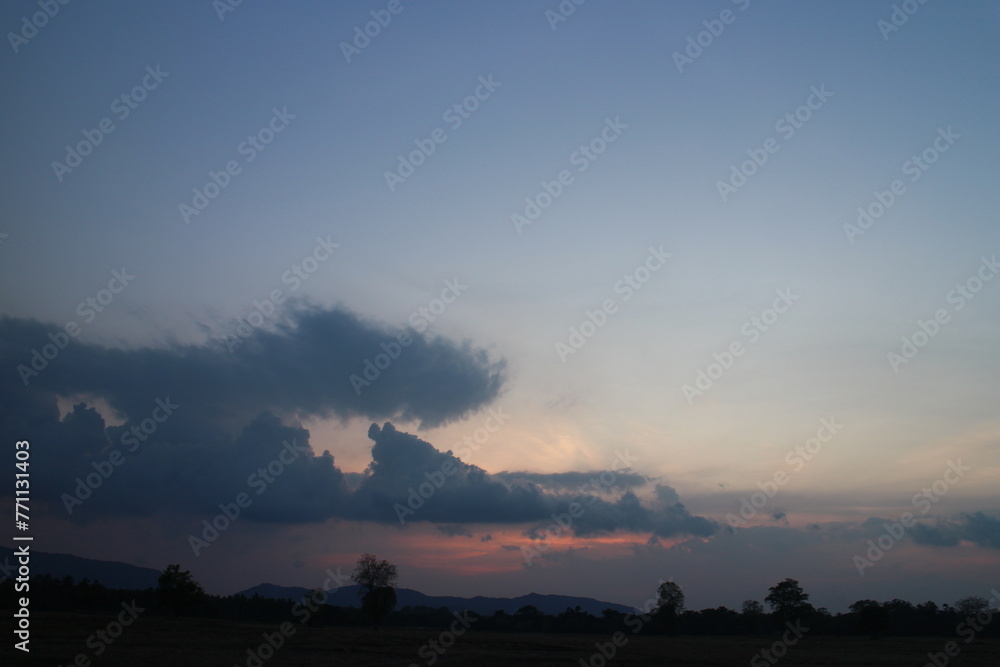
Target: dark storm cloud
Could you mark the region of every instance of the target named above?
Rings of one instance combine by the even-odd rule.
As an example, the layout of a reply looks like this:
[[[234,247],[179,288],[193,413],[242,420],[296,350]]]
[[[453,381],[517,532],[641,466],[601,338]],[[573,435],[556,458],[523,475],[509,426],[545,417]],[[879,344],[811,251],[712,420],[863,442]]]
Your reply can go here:
[[[368,436],[374,441],[370,474],[354,494],[354,504],[359,518],[387,521],[427,521],[435,523],[461,523],[480,522],[513,523],[537,520],[544,515],[552,500],[539,485],[526,483],[508,485],[476,466],[464,463],[450,452],[441,452],[428,443],[413,435],[398,431],[390,422],[381,428],[372,423]]]
[[[141,414],[154,397],[168,395],[211,417],[226,416],[244,419],[265,410],[307,417],[339,417],[396,418],[436,426],[461,417],[495,399],[504,381],[503,364],[491,362],[484,351],[439,338],[429,338],[409,331],[412,343],[398,349],[397,356],[369,385],[355,386],[350,376],[364,378],[365,362],[383,353],[383,344],[392,347],[400,333],[364,322],[348,311],[301,306],[292,310],[269,329],[258,329],[234,348],[221,340],[204,345],[180,345],[164,348],[114,349],[73,340],[36,375],[31,374],[32,354],[61,334],[57,328],[27,320],[7,318],[0,320],[0,368],[4,369],[2,384],[7,391],[24,391],[23,373],[30,390],[42,390],[65,396],[88,393],[104,397],[113,408],[128,416]]]
[[[381,429],[373,424],[368,433],[375,442],[371,474],[354,495],[352,503],[365,518],[387,520],[387,513],[402,522],[425,521],[437,523],[537,523],[534,529],[538,535],[558,517],[571,516],[566,531],[580,536],[597,535],[622,530],[648,532],[667,537],[680,534],[709,535],[715,532],[716,524],[708,519],[691,515],[677,499],[677,494],[671,487],[659,484],[655,486],[653,499],[644,504],[629,488],[641,477],[629,472],[613,471],[598,474],[599,489],[589,487],[594,473],[569,473],[556,477],[555,484],[546,487],[550,475],[540,475],[535,482],[515,473],[488,474],[480,468],[463,462],[449,452],[440,452],[430,444],[410,434],[402,433],[387,422]],[[588,484],[574,493],[566,493],[566,479],[586,480]],[[608,501],[597,493],[616,495],[616,500]],[[615,484],[619,476],[626,482],[621,489]]]
[[[484,352],[444,340],[416,336],[374,383],[357,394],[348,379],[398,334],[363,322],[346,311],[299,307],[269,330],[257,330],[231,352],[221,340],[203,345],[174,345],[158,348],[117,349],[77,341],[55,327],[24,319],[0,318],[0,434],[9,441],[26,439],[32,442],[33,488],[62,512],[71,509],[73,518],[91,519],[106,513],[148,514],[166,508],[204,513],[244,491],[254,495],[273,488],[245,511],[247,516],[274,521],[315,521],[342,514],[349,489],[361,482],[355,478],[350,485],[329,454],[316,457],[309,444],[309,432],[292,424],[305,417],[398,417],[432,425],[459,418],[495,399],[503,381],[503,363],[492,363]],[[104,400],[125,423],[110,426],[93,407],[81,402],[60,418],[59,399]]]
[[[668,535],[685,534],[710,535],[716,526],[709,520],[689,514],[670,487],[658,483],[645,503],[630,490],[651,481],[624,468],[598,472],[539,475],[528,473],[489,474],[411,434],[399,431],[390,423],[371,426],[372,462],[364,474],[344,474],[329,453],[317,454],[299,420],[309,417],[397,416],[430,425],[458,418],[493,401],[503,383],[503,367],[469,346],[417,336],[371,386],[356,394],[347,377],[396,336],[340,310],[298,309],[270,330],[258,330],[231,353],[223,343],[118,350],[73,340],[24,386],[17,368],[58,331],[33,321],[0,319],[0,385],[8,398],[0,407],[0,435],[8,439],[30,439],[38,469],[32,485],[55,513],[69,512],[73,520],[89,521],[105,515],[149,515],[167,509],[200,519],[213,516],[242,493],[252,500],[240,515],[259,522],[304,523],[336,518],[393,523],[423,521],[438,524],[443,534],[471,536],[462,523],[547,523],[579,502],[584,511],[571,524],[574,534],[591,535],[625,529]],[[113,426],[87,401],[104,399],[125,422]],[[79,400],[67,414],[60,416],[58,398]]]

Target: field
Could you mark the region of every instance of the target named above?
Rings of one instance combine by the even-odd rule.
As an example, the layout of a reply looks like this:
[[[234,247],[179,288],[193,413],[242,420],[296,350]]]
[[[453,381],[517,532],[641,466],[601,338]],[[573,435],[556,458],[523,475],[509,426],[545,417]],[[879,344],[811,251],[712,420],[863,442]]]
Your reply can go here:
[[[477,632],[473,626],[440,655],[425,644],[442,638],[441,630],[388,628],[375,633],[371,629],[291,626],[295,630],[272,655],[265,649],[260,660],[249,658],[248,649],[258,650],[266,632],[274,637],[279,626],[231,621],[141,616],[108,646],[95,636],[87,641],[98,629],[106,629],[108,616],[41,613],[32,616],[31,660],[24,660],[25,653],[12,650],[9,639],[0,650],[0,664],[72,665],[81,654],[95,667],[181,666],[185,667],[373,665],[472,665],[476,667],[507,665],[594,665],[659,665],[696,666],[769,665],[920,667],[928,663],[928,652],[942,652],[946,643],[956,638],[889,638],[878,640],[861,638],[811,637],[807,634],[774,663],[755,657],[779,637],[663,637],[626,635],[610,661],[603,662],[594,644],[612,647],[610,636]],[[961,654],[939,665],[1000,666],[1000,639],[985,639],[961,645]],[[17,653],[13,662],[6,657]]]

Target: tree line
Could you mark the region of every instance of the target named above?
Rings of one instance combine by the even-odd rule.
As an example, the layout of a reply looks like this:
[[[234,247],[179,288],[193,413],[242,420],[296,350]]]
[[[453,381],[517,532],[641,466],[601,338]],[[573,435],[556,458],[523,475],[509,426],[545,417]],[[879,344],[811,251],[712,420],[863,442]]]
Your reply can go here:
[[[510,614],[501,610],[485,615],[469,613],[479,631],[606,634],[629,628],[629,619],[644,618],[640,634],[688,635],[770,635],[784,629],[786,622],[797,621],[808,627],[811,635],[918,636],[951,636],[963,623],[982,628],[977,637],[1000,637],[1000,623],[991,623],[996,612],[985,597],[966,597],[951,605],[929,601],[917,604],[898,599],[882,602],[864,598],[851,604],[848,612],[832,613],[809,603],[809,596],[795,579],[786,579],[770,588],[764,601],[746,600],[739,611],[722,606],[695,611],[686,609],[684,591],[673,581],[662,583],[657,590],[655,606],[629,614],[606,608],[599,617],[577,608],[550,615],[529,604]],[[189,572],[180,570],[179,565],[170,565],[161,576],[156,589],[130,590],[108,588],[95,581],[37,575],[32,580],[32,611],[88,613],[113,613],[124,602],[134,600],[150,614],[279,623],[292,620],[293,601],[240,595],[218,596],[206,594]],[[396,610],[395,586],[398,576],[395,566],[365,553],[351,579],[359,585],[360,607],[323,606],[307,620],[311,626],[419,627],[446,628],[454,619],[454,613],[446,607],[405,606]],[[0,605],[9,610],[15,606],[16,596],[11,579],[0,585]]]

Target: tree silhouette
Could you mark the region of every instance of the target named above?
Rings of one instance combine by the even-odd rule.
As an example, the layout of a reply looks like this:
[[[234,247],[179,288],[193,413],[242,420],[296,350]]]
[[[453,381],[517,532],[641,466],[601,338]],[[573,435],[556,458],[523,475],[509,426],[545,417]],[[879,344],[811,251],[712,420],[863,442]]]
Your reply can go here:
[[[386,560],[378,560],[374,555],[366,553],[358,560],[356,568],[350,579],[359,585],[359,593],[362,597],[362,609],[373,623],[373,628],[377,631],[382,620],[396,605],[397,599],[394,588],[398,578],[397,567]]]
[[[765,599],[781,622],[785,622],[799,618],[807,612],[812,611],[812,607],[808,602],[809,595],[804,592],[797,580],[787,578],[769,589],[769,594]]]
[[[158,579],[157,597],[161,604],[170,610],[171,614],[175,616],[194,611],[201,603],[205,595],[204,590],[193,578],[190,571],[181,571],[179,564],[170,564]]]
[[[676,615],[683,611],[685,606],[685,596],[681,587],[676,583],[672,581],[668,581],[660,584],[657,590],[657,607],[662,610],[665,610]]]
[[[978,596],[970,596],[957,601],[955,605],[956,608],[963,618],[976,617],[979,613],[984,615],[989,611],[990,605],[989,600]]]
[[[674,581],[661,582],[657,590],[657,606],[656,615],[666,631],[671,634],[675,631],[678,617],[685,608],[685,598],[682,588]]]

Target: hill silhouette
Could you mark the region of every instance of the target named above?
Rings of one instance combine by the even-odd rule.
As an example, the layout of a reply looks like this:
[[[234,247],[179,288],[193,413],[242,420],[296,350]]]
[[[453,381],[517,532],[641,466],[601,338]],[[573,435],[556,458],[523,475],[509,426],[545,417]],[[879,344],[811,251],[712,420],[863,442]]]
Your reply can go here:
[[[121,562],[90,559],[72,555],[42,552],[31,550],[31,567],[32,575],[46,574],[58,578],[70,576],[77,581],[85,579],[96,581],[109,588],[139,590],[156,587],[162,570],[136,566]],[[0,563],[12,572],[16,571],[17,560],[12,549],[0,546]]]
[[[445,607],[452,611],[470,610],[482,615],[490,615],[499,609],[511,615],[524,606],[533,606],[543,613],[556,614],[564,612],[567,608],[574,609],[579,606],[582,611],[599,617],[606,608],[628,614],[634,610],[629,606],[582,597],[531,593],[513,598],[501,598],[478,596],[469,598],[454,596],[430,596],[412,589],[397,588],[397,608],[423,606],[434,608]],[[238,593],[250,597],[256,594],[264,598],[275,599],[300,600],[311,591],[307,588],[278,586],[267,582]],[[328,594],[327,604],[345,607],[360,607],[360,599],[356,585],[342,587]]]
[[[575,609],[578,605],[584,612],[599,616],[608,608],[624,613],[633,612],[630,606],[583,597],[531,593],[513,598],[438,596],[430,596],[412,589],[398,588],[397,593],[397,608],[422,606],[436,608],[445,607],[452,611],[472,610],[479,614],[489,615],[500,609],[511,615],[522,607],[530,605],[547,614],[559,614],[568,608]],[[37,575],[46,574],[56,578],[70,576],[77,581],[88,579],[113,589],[140,590],[157,587],[160,570],[132,565],[121,562],[90,559],[73,555],[32,551],[32,574]],[[251,598],[254,594],[267,599],[298,601],[311,592],[309,588],[263,583],[237,593]],[[360,599],[355,585],[342,587],[330,593],[326,604],[347,607],[360,607]],[[0,564],[16,572],[16,560],[11,549],[0,546]]]

